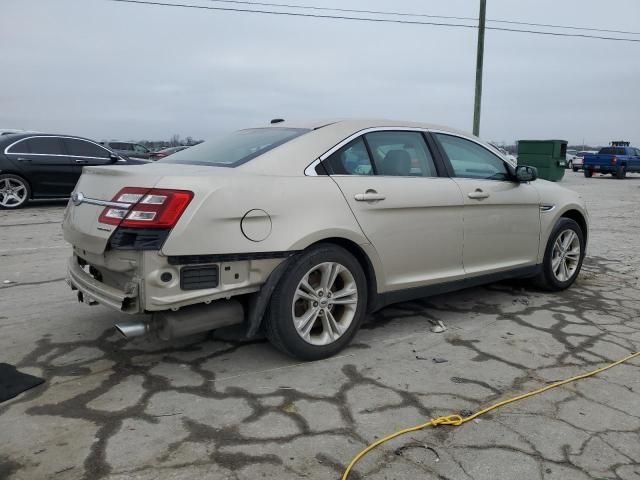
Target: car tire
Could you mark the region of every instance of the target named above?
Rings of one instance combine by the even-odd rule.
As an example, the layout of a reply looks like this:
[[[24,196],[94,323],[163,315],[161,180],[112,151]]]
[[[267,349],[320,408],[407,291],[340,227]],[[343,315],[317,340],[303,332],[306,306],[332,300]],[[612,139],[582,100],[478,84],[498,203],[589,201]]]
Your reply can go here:
[[[574,166],[573,168],[573,172],[578,172],[579,170],[579,168]]]
[[[367,281],[362,267],[353,255],[343,248],[333,244],[322,244],[308,250],[293,258],[292,263],[283,274],[282,279],[274,291],[265,317],[264,328],[266,336],[273,345],[285,354],[304,360],[318,360],[332,356],[344,348],[353,338],[366,314],[367,296]]]
[[[585,246],[584,233],[578,223],[568,218],[561,218],[556,224],[548,240],[542,265],[542,270],[534,280],[534,284],[541,289],[549,291],[562,291],[572,285],[580,272],[585,254]]]
[[[622,166],[616,170],[615,175],[617,179],[624,179],[626,176],[626,167]]]
[[[29,184],[25,179],[17,175],[11,174],[0,174],[0,209],[17,209],[22,207],[27,204],[31,196],[31,192]]]
[[[587,178],[591,178],[593,175],[593,171],[585,169],[584,172],[584,176]]]

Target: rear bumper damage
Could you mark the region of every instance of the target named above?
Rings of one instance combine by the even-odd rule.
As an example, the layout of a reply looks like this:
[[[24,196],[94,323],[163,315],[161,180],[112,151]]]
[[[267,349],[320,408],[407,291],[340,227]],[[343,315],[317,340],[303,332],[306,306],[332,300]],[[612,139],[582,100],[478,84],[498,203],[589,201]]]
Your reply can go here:
[[[91,305],[100,304],[127,314],[149,314],[144,321],[124,322],[116,325],[118,331],[128,338],[152,333],[163,339],[168,339],[241,323],[246,320],[246,311],[253,311],[248,300],[249,295],[260,291],[269,276],[285,258],[265,258],[212,263],[210,258],[195,258],[197,262],[205,259],[208,263],[176,264],[156,251],[108,251],[101,255],[95,255],[75,248],[68,264],[67,282],[78,294],[78,300]]]
[[[67,273],[67,282],[72,289],[78,291],[78,300],[89,304],[98,303],[121,311],[127,313],[141,313],[137,304],[138,296],[138,287],[136,283],[132,282],[128,290],[122,290],[99,281],[86,271],[79,261],[75,254],[69,261]]]

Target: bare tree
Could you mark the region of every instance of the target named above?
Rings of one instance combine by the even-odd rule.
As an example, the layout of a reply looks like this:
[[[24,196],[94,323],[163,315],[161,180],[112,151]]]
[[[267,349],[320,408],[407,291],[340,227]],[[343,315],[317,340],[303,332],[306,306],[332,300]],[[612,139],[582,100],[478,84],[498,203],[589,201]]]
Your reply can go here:
[[[169,143],[171,147],[174,147],[182,145],[181,141],[180,140],[180,135],[178,134],[174,134],[171,138]]]

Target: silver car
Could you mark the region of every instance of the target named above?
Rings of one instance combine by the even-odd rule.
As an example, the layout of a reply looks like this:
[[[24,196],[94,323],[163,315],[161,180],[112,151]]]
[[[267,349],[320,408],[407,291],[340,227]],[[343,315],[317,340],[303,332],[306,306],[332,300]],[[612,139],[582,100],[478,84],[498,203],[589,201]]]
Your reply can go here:
[[[148,314],[145,320],[120,323],[116,326],[126,337],[154,333],[165,339],[244,322],[249,338],[261,330],[283,352],[302,359],[319,359],[335,354],[350,342],[367,313],[389,304],[509,278],[530,278],[539,286],[552,291],[568,288],[578,276],[584,256],[588,231],[588,215],[580,196],[551,182],[536,179],[536,170],[518,165],[478,138],[444,127],[418,123],[376,120],[348,120],[310,125],[278,125],[239,131],[219,140],[206,142],[151,164],[126,167],[85,167],[64,216],[64,236],[74,249],[68,265],[68,282],[81,301],[100,304],[128,314]]]

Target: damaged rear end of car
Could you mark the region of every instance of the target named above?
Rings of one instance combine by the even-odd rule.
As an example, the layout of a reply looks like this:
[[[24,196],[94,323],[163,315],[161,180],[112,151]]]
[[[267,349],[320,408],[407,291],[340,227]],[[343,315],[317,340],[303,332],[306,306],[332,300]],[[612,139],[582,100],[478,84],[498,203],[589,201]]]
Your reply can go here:
[[[128,314],[148,314],[144,319],[116,324],[117,330],[127,338],[153,333],[166,340],[244,322],[247,306],[245,295],[257,292],[282,258],[260,258],[260,254],[252,257],[233,254],[211,254],[215,249],[215,227],[208,232],[200,232],[200,236],[211,235],[209,251],[188,255],[179,247],[181,238],[188,230],[189,220],[199,211],[211,211],[210,204],[225,194],[224,186],[229,184],[228,170],[209,167],[180,166],[180,175],[175,175],[175,165],[154,165],[152,169],[135,167],[118,169],[97,167],[85,169],[66,210],[63,225],[65,239],[73,246],[73,254],[69,261],[67,278],[79,301],[90,305],[101,304]],[[177,239],[171,244],[166,244],[173,231]],[[223,236],[224,225],[216,230]],[[208,224],[216,222],[209,215]],[[180,227],[181,218],[186,225]]]

